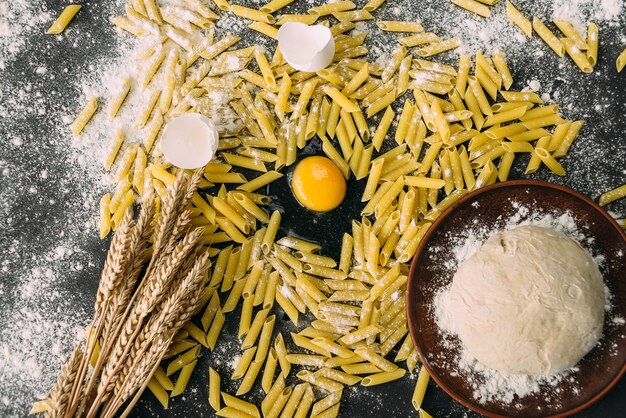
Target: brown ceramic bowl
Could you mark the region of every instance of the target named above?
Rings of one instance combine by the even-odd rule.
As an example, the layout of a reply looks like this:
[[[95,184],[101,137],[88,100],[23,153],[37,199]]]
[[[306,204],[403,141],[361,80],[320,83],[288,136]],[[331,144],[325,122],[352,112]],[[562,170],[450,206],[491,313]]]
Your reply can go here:
[[[424,365],[438,385],[457,401],[476,412],[492,417],[564,417],[575,413],[594,403],[614,386],[626,370],[626,325],[610,321],[614,317],[626,318],[626,235],[612,218],[594,202],[571,189],[546,182],[521,180],[495,184],[467,195],[443,213],[435,222],[422,241],[414,257],[409,274],[407,294],[407,315],[411,336]],[[537,394],[515,399],[509,404],[498,402],[479,403],[473,396],[473,390],[468,381],[469,376],[456,373],[453,367],[459,349],[446,348],[445,339],[434,318],[433,300],[437,292],[451,282],[454,272],[446,261],[454,258],[451,252],[450,238],[467,232],[468,226],[473,224],[499,228],[517,211],[514,202],[549,213],[561,214],[568,212],[574,217],[578,228],[584,235],[596,239],[591,246],[592,253],[604,255],[605,259],[601,266],[604,281],[613,296],[613,309],[605,316],[604,335],[599,344],[579,362],[570,379],[564,379],[555,387],[542,388]]]

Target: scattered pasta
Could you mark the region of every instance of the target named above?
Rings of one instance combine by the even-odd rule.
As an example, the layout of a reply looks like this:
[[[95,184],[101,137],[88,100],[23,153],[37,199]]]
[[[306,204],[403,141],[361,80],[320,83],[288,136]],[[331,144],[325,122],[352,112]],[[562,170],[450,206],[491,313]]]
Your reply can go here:
[[[131,111],[122,105],[128,95],[138,94],[145,98],[135,121],[143,143],[126,144],[121,131],[115,133],[105,165],[115,169],[116,189],[100,201],[100,233],[103,237],[116,228],[125,209],[150,188],[162,199],[178,170],[161,160],[157,146],[163,124],[186,111],[229,116],[230,126],[221,128],[217,156],[204,168],[203,191],[194,194],[189,212],[192,225],[202,226],[204,241],[215,251],[200,314],[173,341],[162,366],[147,386],[164,406],[184,390],[203,347],[214,351],[227,316],[241,305],[238,329],[243,351],[231,378],[240,381],[235,396],[222,392],[219,373],[209,368],[209,403],[219,416],[307,416],[336,416],[345,386],[372,386],[399,379],[416,368],[420,360],[408,334],[404,297],[410,260],[427,231],[443,211],[468,192],[507,178],[513,162],[526,157],[528,173],[545,166],[559,176],[566,171],[557,160],[566,154],[584,123],[564,120],[556,106],[543,104],[538,94],[511,90],[514,81],[503,53],[461,57],[458,67],[442,64],[429,58],[459,46],[457,39],[442,39],[416,22],[378,21],[378,28],[399,34],[397,48],[385,67],[365,61],[364,35],[350,33],[355,21],[368,20],[383,1],[372,0],[360,11],[352,1],[331,2],[311,9],[307,15],[272,15],[293,1],[273,0],[256,10],[214,0],[218,9],[253,21],[249,27],[274,39],[278,26],[288,21],[328,24],[338,47],[332,65],[316,74],[297,71],[286,64],[279,51],[264,51],[257,47],[237,48],[238,36],[228,35],[204,44],[204,31],[219,17],[201,1],[189,0],[179,7],[184,13],[143,1],[146,13],[129,6],[126,15],[112,22],[134,35],[163,37],[143,57],[144,67],[139,79],[124,79],[124,86],[109,100],[109,116]],[[296,162],[297,153],[311,141],[319,141],[320,148],[346,176],[365,180],[361,218],[353,221],[351,231],[344,233],[339,261],[320,254],[320,245],[282,234],[280,212],[267,210],[272,198],[263,194],[265,186],[284,176],[281,170]],[[597,30],[590,25],[586,50],[548,35],[537,19],[532,25],[516,8],[510,17],[526,32],[534,30],[557,52],[556,39],[577,62],[596,60],[592,39]],[[93,97],[72,125],[73,134],[80,134],[96,111],[98,100]],[[289,335],[275,334],[277,304],[300,330]],[[422,366],[412,403],[422,416],[430,416],[420,408],[430,376]],[[487,17],[492,1],[452,0],[456,4]],[[266,395],[259,408],[243,399],[258,381]],[[299,383],[291,386],[284,381],[293,368]],[[378,113],[381,117],[370,138],[371,118]],[[213,103],[215,91],[227,98],[224,103]],[[396,346],[400,348],[393,361],[387,357]],[[309,312],[316,319],[302,327]],[[325,396],[316,399],[314,388],[324,391]]]

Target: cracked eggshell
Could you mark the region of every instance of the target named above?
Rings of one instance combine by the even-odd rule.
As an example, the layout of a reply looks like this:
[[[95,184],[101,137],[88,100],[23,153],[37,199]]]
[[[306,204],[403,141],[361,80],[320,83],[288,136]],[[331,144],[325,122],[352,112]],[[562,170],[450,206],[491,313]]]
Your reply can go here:
[[[279,47],[281,52],[287,63],[295,69],[300,71],[311,72],[315,72],[323,69],[331,63],[335,52],[335,43],[331,32],[326,26],[320,25],[315,25],[311,26],[298,22],[287,22],[279,28],[278,35]]]
[[[214,156],[218,146],[218,134],[217,130],[209,118],[198,113],[188,113],[173,119],[167,123],[162,136],[160,144],[161,149],[166,159],[175,166],[185,169],[194,169],[205,166]]]

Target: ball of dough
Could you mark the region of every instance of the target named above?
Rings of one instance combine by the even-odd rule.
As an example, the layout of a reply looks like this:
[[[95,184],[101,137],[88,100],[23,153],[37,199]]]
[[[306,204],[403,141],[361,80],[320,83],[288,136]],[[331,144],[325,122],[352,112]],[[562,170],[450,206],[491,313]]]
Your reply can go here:
[[[555,374],[572,367],[593,348],[601,336],[604,316],[604,287],[600,271],[591,256],[574,240],[552,229],[533,226],[523,226],[493,235],[484,244],[479,251],[459,266],[451,286],[437,301],[441,327],[458,335],[470,355],[488,367],[505,373],[542,374]]]

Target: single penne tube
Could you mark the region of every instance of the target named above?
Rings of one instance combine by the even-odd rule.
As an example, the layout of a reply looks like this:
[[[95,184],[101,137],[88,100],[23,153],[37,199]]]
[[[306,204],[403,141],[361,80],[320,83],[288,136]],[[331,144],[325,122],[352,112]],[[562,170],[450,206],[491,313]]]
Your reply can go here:
[[[98,102],[95,97],[91,97],[88,101],[87,104],[81,111],[72,123],[70,127],[73,135],[78,136],[84,129],[96,112],[98,107]]]
[[[363,7],[363,9],[369,12],[371,12],[379,8],[386,0],[369,0]]]
[[[476,14],[483,17],[490,17],[491,15],[490,8],[486,5],[479,2],[475,0],[451,0],[452,3],[458,6]]]
[[[529,38],[532,37],[532,24],[513,4],[509,1],[507,1],[506,6],[506,14],[508,19],[513,23],[519,27]]]
[[[552,114],[548,115],[539,117],[526,121],[520,123],[528,130],[536,129],[544,127],[553,125],[557,125],[563,123],[564,121],[560,115],[556,114]]]
[[[422,366],[419,372],[418,377],[411,401],[414,408],[418,411],[420,410],[428,384],[430,376],[426,368]]]
[[[272,13],[280,9],[285,7],[290,4],[294,2],[294,0],[273,0],[262,6],[260,8],[261,11],[267,13]]]
[[[244,177],[241,182],[245,183],[237,187],[237,189],[246,192],[253,192],[279,178],[283,176],[283,174],[277,171],[269,171],[261,175],[248,182],[246,182]],[[222,173],[211,173],[210,177],[215,179],[219,178],[215,175]],[[232,173],[238,175],[240,173]],[[209,178],[210,182],[212,180]]]
[[[340,21],[347,21],[353,22],[371,20],[375,19],[368,10],[363,9],[360,10],[356,10],[340,12],[336,12],[332,13],[333,17]]]
[[[64,31],[67,26],[74,17],[82,7],[81,5],[67,5],[64,9],[59,16],[53,23],[50,27],[46,32],[48,34],[59,34]]]
[[[432,189],[439,189],[443,187],[445,183],[445,180],[438,179],[422,176],[405,176],[404,181],[405,185],[415,187],[422,187]]]
[[[419,33],[398,39],[398,42],[402,45],[406,47],[413,47],[422,45],[434,42],[440,41],[440,38],[435,34],[431,32],[422,32],[424,33]]]
[[[373,364],[368,362],[364,362],[362,363],[358,363],[342,365],[341,367],[344,372],[351,375],[366,374],[373,374],[381,372],[381,370]]]
[[[381,79],[383,83],[387,83],[392,77],[399,67],[403,59],[405,58],[407,51],[405,46],[401,46],[395,50],[392,54],[391,59],[387,63],[382,74],[381,75]]]
[[[436,128],[436,131],[440,136],[444,142],[448,141],[450,137],[450,127],[448,123],[443,114],[439,100],[435,99],[432,103],[430,109]]]
[[[421,32],[424,30],[422,25],[418,22],[402,21],[378,21],[377,25],[380,29],[384,31],[397,32]]]
[[[597,62],[599,40],[599,33],[598,26],[594,23],[589,23],[587,31],[587,50],[586,54],[589,61],[593,68]]]
[[[513,109],[489,115],[485,120],[483,127],[489,127],[494,125],[498,125],[520,119],[522,120],[528,120],[526,119],[521,119],[526,117],[527,112],[533,112],[527,110],[526,106],[521,106]]]
[[[520,117],[519,119],[524,122],[541,117],[552,115],[558,112],[558,105],[549,105],[533,108],[532,110],[528,110],[525,114]]]
[[[455,87],[457,91],[462,98],[465,98],[465,94],[469,72],[471,65],[471,61],[469,57],[463,54],[460,57],[458,74]]]
[[[559,176],[565,176],[565,171],[561,165],[561,164],[557,162],[555,158],[544,148],[535,148],[535,153],[540,159],[553,173]]]
[[[420,166],[418,169],[418,173],[422,174],[426,174],[431,168],[442,146],[442,142],[432,143],[431,145],[426,153],[423,158]]]
[[[530,130],[511,135],[507,135],[506,138],[513,142],[529,142],[540,138],[551,134],[545,129],[543,128],[538,128],[536,129]],[[563,131],[563,136],[568,128],[567,124],[562,124],[557,126],[558,129],[561,125],[566,125],[564,130],[561,128],[564,132]],[[562,136],[559,137],[562,139]]]
[[[352,113],[353,112],[357,112],[360,110],[358,106],[336,88],[328,85],[323,88],[323,92],[330,97],[342,108],[348,112]]]
[[[453,37],[448,39],[439,41],[431,43],[426,46],[422,47],[416,51],[417,55],[423,58],[432,56],[457,48],[459,45],[459,41]]]
[[[620,54],[617,58],[616,63],[616,68],[618,73],[620,73],[626,65],[626,47]]]
[[[230,407],[254,417],[260,417],[260,415],[257,406],[253,404],[223,392],[220,393],[227,407]]]
[[[166,410],[168,408],[169,400],[169,394],[158,381],[154,376],[148,382],[147,387],[153,394],[160,403]],[[33,405],[33,409],[30,412],[30,414],[38,413]],[[45,407],[47,408],[41,411],[42,412],[47,411],[48,406]]]
[[[476,77],[471,76],[468,78],[468,82],[472,91],[474,97],[475,97],[481,112],[483,114],[488,116],[493,114],[491,107],[486,97],[482,86]]]
[[[619,199],[626,197],[626,184],[616,188],[608,191],[602,194],[599,199],[599,206],[605,206]]]
[[[543,102],[539,95],[534,92],[526,92],[504,91],[500,91],[500,93],[504,98],[508,102],[520,102],[518,101],[540,104]]]
[[[264,22],[256,21],[252,23],[247,27],[265,35],[273,39],[277,39],[278,35],[278,29]]]
[[[517,107],[524,106],[529,110],[534,106],[534,104],[529,102],[500,102],[502,103],[497,103],[493,104],[491,108],[494,113],[498,113],[503,111],[507,111]]]
[[[468,87],[465,93],[465,102],[468,108],[472,113],[472,119],[477,129],[482,129],[485,119],[482,112],[478,102],[476,98],[473,93],[472,88]]]
[[[275,21],[274,17],[268,13],[262,11],[241,6],[237,5],[230,5],[230,11],[238,16],[248,19],[258,21],[269,24],[273,24]]]
[[[573,39],[569,38],[561,38],[560,40],[564,46],[567,53],[574,62],[580,69],[583,73],[590,73],[593,71],[593,67],[590,62],[586,54],[582,52],[580,48]]]
[[[378,373],[367,376],[361,381],[361,385],[366,386],[372,386],[387,383],[391,381],[401,379],[406,373],[405,369],[398,368],[392,371]]]
[[[491,140],[496,140],[526,132],[529,130],[523,123],[519,122],[499,127],[492,127],[480,134],[475,136],[470,143],[469,148],[470,151],[474,151],[476,149],[481,145]]]
[[[534,30],[540,37],[559,57],[563,57],[565,53],[565,49],[564,46],[549,28],[537,17],[533,17],[532,26]]]
[[[275,24],[281,26],[288,22],[297,22],[306,24],[311,25],[315,23],[319,16],[312,15],[308,14],[283,14],[278,19]]]
[[[353,2],[348,0],[344,0],[333,3],[329,3],[309,9],[308,12],[311,15],[317,16],[319,17],[329,15],[338,12],[354,9],[357,7]]]
[[[499,181],[506,181],[510,172],[511,167],[515,157],[515,154],[511,152],[506,152],[502,155],[498,169],[498,177]]]
[[[410,335],[407,335],[399,349],[397,354],[395,358],[394,357],[394,362],[398,362],[406,360],[413,349],[414,347],[412,340]]]
[[[118,113],[126,99],[131,88],[130,80],[128,76],[124,76],[122,80],[122,86],[111,100],[109,104],[109,116],[112,120]]]

